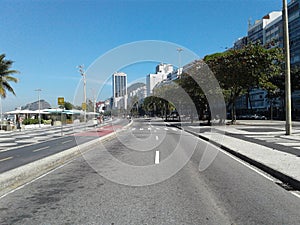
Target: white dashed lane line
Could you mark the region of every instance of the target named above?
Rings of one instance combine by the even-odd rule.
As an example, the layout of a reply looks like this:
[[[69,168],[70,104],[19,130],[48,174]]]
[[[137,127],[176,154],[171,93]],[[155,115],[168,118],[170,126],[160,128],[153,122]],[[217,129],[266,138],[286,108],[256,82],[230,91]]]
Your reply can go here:
[[[51,146],[47,146],[37,149],[33,150],[33,152],[36,152],[44,150],[49,148]]]
[[[68,140],[60,143],[64,144],[74,141],[72,140]]]
[[[6,158],[0,159],[0,163],[1,162],[14,158],[12,157],[8,157]]]
[[[159,164],[159,151],[156,151],[155,154],[155,164]]]

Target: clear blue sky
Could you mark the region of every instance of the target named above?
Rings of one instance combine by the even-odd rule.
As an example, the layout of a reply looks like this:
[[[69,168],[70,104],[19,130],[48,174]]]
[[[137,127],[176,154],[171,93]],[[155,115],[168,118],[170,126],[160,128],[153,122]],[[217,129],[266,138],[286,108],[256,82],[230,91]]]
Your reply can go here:
[[[17,97],[10,95],[2,101],[4,111],[11,110],[17,107],[37,100],[37,94],[34,90],[38,88],[42,89],[41,98],[47,100],[54,108],[57,103],[57,97],[64,96],[66,100],[72,102],[81,77],[76,69],[77,65],[83,64],[87,67],[106,52],[120,45],[135,41],[148,40],[161,40],[175,43],[191,50],[201,57],[216,52],[224,51],[225,47],[231,47],[234,41],[240,37],[245,36],[247,32],[248,19],[252,17],[252,22],[270,12],[281,10],[282,0],[156,0],[147,0],[125,1],[109,0],[105,1],[97,0],[33,0],[1,0],[0,15],[1,30],[0,35],[0,53],[5,53],[8,59],[15,61],[13,68],[18,70],[22,73],[15,76],[21,79],[19,83],[13,84]],[[128,77],[129,82],[145,77],[147,73],[154,72],[155,67],[148,63],[143,69],[139,64],[137,71],[129,70]],[[111,96],[111,89],[107,89],[99,98]]]

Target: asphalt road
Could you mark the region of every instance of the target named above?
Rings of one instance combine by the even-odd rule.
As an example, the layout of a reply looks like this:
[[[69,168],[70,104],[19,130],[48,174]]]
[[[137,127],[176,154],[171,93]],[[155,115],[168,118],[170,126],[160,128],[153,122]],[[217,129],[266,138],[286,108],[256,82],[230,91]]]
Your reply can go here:
[[[118,135],[115,139],[103,143],[86,153],[83,158],[79,158],[65,165],[11,193],[0,198],[0,224],[137,224],[300,224],[300,199],[278,185],[271,179],[249,166],[220,151],[208,168],[203,171],[199,172],[199,162],[207,152],[207,143],[193,136],[178,130],[165,126],[163,122],[140,120],[135,120],[132,127]],[[160,166],[177,154],[173,162],[182,163],[195,146],[195,152],[185,166],[169,178],[164,179],[171,169],[167,167],[157,170]],[[111,155],[120,161],[132,165],[139,166],[141,173],[137,172],[135,177],[131,177],[131,172],[137,168],[125,170],[110,157]],[[141,185],[144,181],[155,184],[145,186],[133,186],[116,183],[110,180]],[[143,170],[146,165],[150,167],[154,172]],[[211,147],[210,151],[215,152],[217,148]],[[155,183],[159,179],[163,179],[159,183]]]
[[[50,128],[55,132],[59,134],[57,135],[48,137],[44,130],[37,130],[33,131],[35,134],[29,137],[30,131],[22,132],[18,132],[14,133],[14,140],[24,139],[24,143],[30,143],[30,139],[42,137],[43,142],[38,142],[29,144],[11,149],[0,151],[0,174],[7,171],[29,163],[74,147],[81,144],[92,140],[105,135],[109,133],[114,131],[114,127],[121,126],[129,122],[126,120],[115,120],[117,121],[110,122],[100,128],[93,128],[92,126],[86,127],[82,126],[68,127],[64,128],[63,132],[68,134],[64,136],[60,136],[60,128]]]

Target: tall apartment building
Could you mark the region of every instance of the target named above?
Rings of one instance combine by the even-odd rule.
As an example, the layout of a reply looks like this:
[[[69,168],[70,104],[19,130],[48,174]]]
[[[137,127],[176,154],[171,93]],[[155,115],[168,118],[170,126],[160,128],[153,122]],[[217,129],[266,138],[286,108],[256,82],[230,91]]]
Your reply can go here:
[[[289,28],[290,48],[291,65],[294,66],[300,66],[300,0],[292,0],[288,5],[288,12]]]
[[[265,41],[264,46],[269,49],[272,48],[278,47],[283,48],[283,30],[282,15],[279,16],[268,24],[265,28]]]
[[[254,43],[258,41],[267,48],[271,48],[278,47],[282,48],[284,43],[283,40],[283,31],[282,12],[271,12],[260,20],[256,21],[253,25],[249,27],[248,32],[248,42]],[[300,0],[293,0],[288,3],[288,18],[289,30],[290,48],[291,66],[300,66]]]
[[[127,74],[126,74],[122,72],[117,72],[112,75],[112,79],[113,97],[113,108],[118,109],[127,109]]]
[[[236,41],[235,42],[233,48],[234,49],[240,49],[247,45],[248,41],[248,37],[246,36],[241,38],[240,38]]]
[[[156,85],[164,80],[167,80],[169,73],[170,75],[173,71],[173,66],[170,64],[164,64],[162,63],[156,66],[156,73],[154,74],[149,74],[146,76],[146,80],[147,96],[151,96],[153,94],[153,90],[155,86]]]
[[[248,42],[250,43],[254,43],[258,42],[262,44],[263,45],[265,45],[266,41],[266,28],[268,24],[269,24],[282,15],[282,12],[280,11],[275,11],[266,15],[261,19],[260,20],[256,20],[254,24],[248,27]]]
[[[142,101],[142,100],[146,98],[146,85],[143,83],[135,83],[130,86],[129,86],[127,90],[128,94],[128,98],[127,102],[128,106],[127,108],[129,109],[133,107],[137,100],[140,104]]]

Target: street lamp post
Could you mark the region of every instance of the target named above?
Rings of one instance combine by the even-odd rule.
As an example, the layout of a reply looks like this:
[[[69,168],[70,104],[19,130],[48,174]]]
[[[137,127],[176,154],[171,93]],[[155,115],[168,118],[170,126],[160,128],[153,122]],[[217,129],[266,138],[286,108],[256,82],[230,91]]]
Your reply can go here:
[[[79,70],[80,73],[83,78],[83,86],[84,102],[84,121],[86,124],[86,106],[87,108],[86,103],[86,76],[85,72],[83,68],[84,68],[84,65],[80,65],[78,66]]]
[[[2,113],[3,115],[2,108],[2,97],[0,97],[0,110],[1,122],[1,126],[0,130],[2,130],[3,126],[3,117]]]
[[[290,71],[290,57],[289,38],[288,19],[287,1],[283,0],[283,18],[284,38],[284,46],[285,52],[284,50],[285,56],[285,95],[286,123],[286,135],[290,135],[292,132],[292,128],[291,109],[291,90]]]
[[[38,92],[38,110],[39,114],[38,112],[38,117],[39,127],[41,127],[41,122],[40,107],[40,92],[43,90],[39,89],[34,90]]]
[[[178,72],[179,77],[181,74],[181,52],[184,50],[181,48],[177,48],[178,54],[179,65]]]

